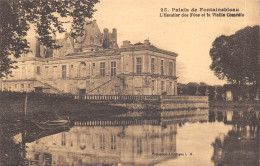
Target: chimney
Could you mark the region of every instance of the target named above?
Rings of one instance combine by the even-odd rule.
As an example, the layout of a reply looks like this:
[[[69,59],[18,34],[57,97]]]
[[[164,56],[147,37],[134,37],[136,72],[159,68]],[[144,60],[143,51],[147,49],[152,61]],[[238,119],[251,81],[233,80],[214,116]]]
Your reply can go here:
[[[104,28],[103,32],[104,34],[103,44],[103,48],[109,48],[110,46],[109,36],[109,32],[107,28]]]
[[[149,39],[145,40],[144,41],[144,45],[146,46],[150,45]]]
[[[114,41],[115,41],[116,44],[117,42],[117,29],[115,28],[114,27],[112,31]]]

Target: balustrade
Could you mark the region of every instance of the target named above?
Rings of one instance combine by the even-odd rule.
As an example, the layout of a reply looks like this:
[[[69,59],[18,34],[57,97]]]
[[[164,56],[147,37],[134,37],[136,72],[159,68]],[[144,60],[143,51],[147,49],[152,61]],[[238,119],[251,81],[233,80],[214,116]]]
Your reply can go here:
[[[208,102],[208,97],[206,96],[181,96],[159,95],[75,95],[74,99],[81,99],[91,101],[157,101],[161,100],[166,101],[170,100],[179,101],[193,101],[195,102],[202,101],[200,102],[204,101]]]

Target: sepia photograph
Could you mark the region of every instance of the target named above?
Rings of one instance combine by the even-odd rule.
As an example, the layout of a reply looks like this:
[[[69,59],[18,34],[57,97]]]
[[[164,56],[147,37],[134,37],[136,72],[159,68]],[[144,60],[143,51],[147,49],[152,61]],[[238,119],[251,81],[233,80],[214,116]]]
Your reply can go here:
[[[0,166],[260,166],[260,140],[259,136],[260,114],[260,0],[86,0],[0,0]]]

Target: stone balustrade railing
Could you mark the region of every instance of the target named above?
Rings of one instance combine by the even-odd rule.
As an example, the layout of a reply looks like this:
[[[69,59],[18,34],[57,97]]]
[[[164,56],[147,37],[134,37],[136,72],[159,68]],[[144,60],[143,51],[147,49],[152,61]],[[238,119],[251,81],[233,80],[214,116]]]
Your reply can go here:
[[[80,99],[92,101],[153,101],[158,100],[160,99],[160,95],[75,95],[74,98],[76,99]]]
[[[74,98],[77,99],[92,101],[150,101],[169,100],[173,100],[177,101],[186,100],[194,100],[198,101],[199,100],[204,101],[208,101],[208,97],[206,96],[184,96],[158,95],[75,95]]]

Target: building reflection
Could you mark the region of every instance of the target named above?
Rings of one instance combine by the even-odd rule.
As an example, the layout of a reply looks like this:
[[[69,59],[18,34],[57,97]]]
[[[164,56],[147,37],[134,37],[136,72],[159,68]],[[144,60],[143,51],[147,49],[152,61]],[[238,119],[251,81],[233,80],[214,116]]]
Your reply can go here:
[[[178,124],[188,122],[208,121],[208,110],[198,110],[196,111],[168,111],[160,112],[159,117],[149,118],[139,118],[138,113],[131,113],[112,120],[103,119],[93,120],[86,120],[74,121],[74,126],[69,131],[47,136],[26,144],[27,158],[31,165],[82,165],[144,165],[152,165],[167,160],[176,158],[177,148],[176,136]],[[132,115],[135,115],[134,119]]]
[[[221,135],[215,139],[215,141],[211,144],[214,148],[214,152],[212,156],[212,160],[217,166],[224,165],[233,165],[237,166],[248,165],[258,165],[259,163],[258,159],[259,157],[259,112],[255,111],[227,111],[210,112],[209,116],[209,120],[213,121],[217,119],[222,121],[226,124],[232,124],[232,129],[225,135]]]

